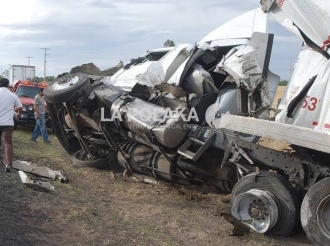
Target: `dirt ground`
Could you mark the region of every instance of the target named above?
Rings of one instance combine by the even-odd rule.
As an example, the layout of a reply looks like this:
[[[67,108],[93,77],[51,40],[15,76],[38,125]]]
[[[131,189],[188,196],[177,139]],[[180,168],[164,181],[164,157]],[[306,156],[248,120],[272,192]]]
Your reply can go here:
[[[217,194],[207,187],[189,187],[173,186],[162,183],[155,185],[144,184],[125,180],[120,173],[112,173],[111,168],[100,170],[87,168],[81,169],[73,166],[70,158],[62,149],[56,138],[51,134],[52,144],[44,144],[40,139],[37,144],[29,140],[32,129],[20,127],[14,133],[15,159],[25,160],[52,168],[54,170],[62,170],[71,182],[63,184],[58,181],[51,181],[55,188],[54,192],[47,192],[30,188],[22,184],[16,170],[11,173],[5,173],[2,167],[0,171],[0,190],[1,194],[0,207],[0,245],[7,246],[30,245],[43,246],[72,245],[76,246],[139,245],[158,245],[162,246],[187,245],[191,246],[212,245],[278,246],[283,245],[293,246],[310,245],[303,232],[299,230],[293,237],[287,238],[271,237],[258,234],[252,232],[242,237],[233,237],[229,236],[232,226],[221,217],[219,213],[229,211],[229,205],[220,201],[222,194]],[[4,153],[1,149],[1,158]]]

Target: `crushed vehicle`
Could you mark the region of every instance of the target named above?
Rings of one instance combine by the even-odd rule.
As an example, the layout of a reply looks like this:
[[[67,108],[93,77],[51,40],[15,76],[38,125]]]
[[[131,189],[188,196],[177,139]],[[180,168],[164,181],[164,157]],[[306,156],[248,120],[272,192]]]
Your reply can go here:
[[[263,0],[261,9],[251,11],[219,27],[195,45],[183,44],[175,47],[158,60],[151,61],[146,68],[134,70],[134,63],[110,77],[88,76],[82,73],[66,75],[56,80],[46,88],[44,93],[53,122],[53,128],[57,137],[66,151],[73,155],[73,161],[76,165],[102,167],[110,160],[116,159],[127,172],[144,174],[163,181],[211,185],[225,192],[231,193],[231,209],[234,217],[256,232],[280,236],[290,236],[300,223],[311,241],[316,245],[328,245],[330,238],[330,174],[329,93],[329,55],[328,51],[330,29],[326,24],[330,17],[330,4],[324,0]],[[275,118],[271,116],[271,107],[280,78],[269,70],[273,34],[267,33],[267,17],[269,13],[306,43],[302,49],[292,77],[281,101]],[[284,140],[290,144],[294,151],[284,152],[261,146],[257,141],[262,137]],[[131,80],[117,79],[121,73],[125,78],[125,72]]]
[[[229,112],[233,114],[249,115],[250,114],[267,115],[280,78],[268,71],[268,67],[273,35],[266,33],[266,15],[260,10],[254,10],[226,24],[205,37],[206,41],[202,41],[199,45],[182,44],[174,48],[158,49],[152,50],[140,59],[126,66],[110,77],[89,76],[83,73],[69,74],[56,79],[44,92],[50,114],[56,120],[52,121],[53,129],[62,145],[73,157],[74,163],[81,165],[102,166],[105,161],[115,155],[120,165],[132,172],[142,173],[171,182],[183,180],[183,181],[200,182],[211,184],[226,192],[230,192],[236,181],[255,168],[247,166],[244,161],[239,168],[225,164],[221,165],[226,147],[226,143],[238,138],[251,142],[257,141],[256,136],[215,129],[212,125],[218,115]],[[239,51],[241,47],[240,56],[246,57],[245,68],[252,74],[259,72],[251,83],[263,85],[254,88],[247,84],[241,87],[234,83],[234,78],[224,71],[219,71],[218,64],[228,52],[232,55]],[[232,25],[243,25],[247,26],[237,33],[232,31]],[[268,77],[268,83],[263,77]],[[261,54],[256,52],[257,47]]]
[[[16,82],[13,88],[13,92],[17,95],[23,106],[22,107],[23,112],[22,113],[20,118],[14,117],[14,120],[15,128],[17,128],[17,125],[35,125],[36,119],[35,121],[34,110],[34,98],[40,91],[40,89],[44,88],[48,85],[47,84],[31,82],[32,81],[20,81]],[[46,127],[51,129],[51,122],[48,114],[47,113],[45,119]]]

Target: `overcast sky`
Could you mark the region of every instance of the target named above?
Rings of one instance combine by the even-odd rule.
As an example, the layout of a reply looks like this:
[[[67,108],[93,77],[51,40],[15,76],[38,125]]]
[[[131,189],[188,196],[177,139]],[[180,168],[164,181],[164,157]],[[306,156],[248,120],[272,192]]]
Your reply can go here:
[[[214,29],[229,20],[253,9],[260,7],[259,0],[136,0],[14,0],[6,1],[2,0],[1,4],[0,25],[0,71],[9,68],[9,64],[22,65],[28,65],[28,56],[31,56],[30,65],[36,66],[36,75],[42,77],[44,66],[44,51],[40,48],[49,48],[47,58],[47,75],[56,76],[61,73],[69,71],[72,67],[86,63],[92,62],[102,70],[116,65],[121,61],[127,63],[132,58],[140,56],[149,49],[162,47],[164,42],[168,39],[174,40],[176,44],[183,43],[196,43]],[[280,75],[282,79],[288,79],[292,67],[300,49],[301,41],[272,20],[269,26],[269,31],[275,34],[275,39],[270,70]]]

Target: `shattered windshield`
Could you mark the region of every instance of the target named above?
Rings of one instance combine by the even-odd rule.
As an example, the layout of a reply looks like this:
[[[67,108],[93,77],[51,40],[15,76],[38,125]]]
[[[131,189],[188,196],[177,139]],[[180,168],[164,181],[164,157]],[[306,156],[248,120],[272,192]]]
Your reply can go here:
[[[39,93],[40,89],[39,87],[25,86],[19,86],[19,87],[16,94],[17,94],[18,97],[26,97],[33,98]]]
[[[151,53],[146,56],[146,59],[149,61],[157,61],[161,59],[164,55],[168,53],[168,51],[164,52]]]
[[[142,60],[137,63],[137,64],[146,62],[157,61],[159,60],[169,52],[167,51],[162,51],[164,52],[160,52],[150,53],[141,59]]]

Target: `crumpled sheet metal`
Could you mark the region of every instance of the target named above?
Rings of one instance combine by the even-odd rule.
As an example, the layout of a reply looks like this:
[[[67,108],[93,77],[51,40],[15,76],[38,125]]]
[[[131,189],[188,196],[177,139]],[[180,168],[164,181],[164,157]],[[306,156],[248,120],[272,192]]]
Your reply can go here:
[[[302,39],[302,37],[298,29],[298,28],[311,40],[321,48],[325,51],[327,51],[327,48],[330,43],[330,37],[329,39],[330,30],[330,26],[326,24],[330,22],[330,2],[327,0],[296,0],[274,1],[270,0],[266,2],[275,2],[270,9],[265,8],[265,11],[269,13],[283,26],[295,34]]]
[[[30,179],[26,174],[26,173],[22,171],[18,171],[19,174],[21,179],[22,183],[26,184],[27,186],[34,187],[42,188],[47,190],[52,191],[54,190],[54,186],[52,186],[50,182],[42,182],[44,181]]]
[[[43,177],[49,178],[53,180],[59,179],[61,182],[68,182],[68,178],[64,176],[62,172],[60,171],[55,171],[47,167],[42,166],[38,166],[35,164],[31,164],[31,162],[17,160],[13,162],[13,168],[26,172],[30,173]]]

